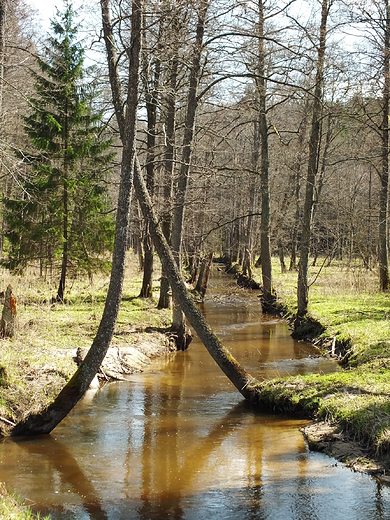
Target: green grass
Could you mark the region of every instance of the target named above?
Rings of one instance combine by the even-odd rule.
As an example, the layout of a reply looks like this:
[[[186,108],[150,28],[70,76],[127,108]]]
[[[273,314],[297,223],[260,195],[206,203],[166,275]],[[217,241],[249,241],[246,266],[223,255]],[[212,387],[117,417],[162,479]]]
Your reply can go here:
[[[0,518],[3,520],[43,520],[47,520],[51,517],[41,517],[39,513],[35,514],[32,513],[30,508],[24,505],[22,499],[15,494],[7,491],[3,484],[0,483]]]

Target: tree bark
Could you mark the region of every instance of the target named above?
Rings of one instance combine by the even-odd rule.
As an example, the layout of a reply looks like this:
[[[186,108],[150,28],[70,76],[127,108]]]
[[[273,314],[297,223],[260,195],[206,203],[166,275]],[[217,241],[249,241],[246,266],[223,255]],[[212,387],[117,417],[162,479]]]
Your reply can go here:
[[[68,161],[66,157],[69,143],[68,116],[68,105],[66,101],[65,109],[64,140],[64,148],[63,171],[62,181],[63,185],[63,205],[62,209],[63,213],[63,242],[62,263],[60,279],[56,300],[63,303],[66,280],[66,276],[68,263],[68,224],[69,220],[68,211]]]
[[[261,169],[260,173],[261,183],[261,197],[262,203],[261,208],[261,260],[263,289],[262,306],[264,312],[272,312],[275,299],[272,283],[272,267],[270,243],[270,203],[269,178],[268,130],[266,104],[265,54],[264,43],[264,9],[263,0],[258,0],[259,11],[258,34],[259,41],[258,48],[258,70],[257,87],[259,95],[259,130],[261,145]]]
[[[298,150],[294,167],[294,179],[295,211],[295,216],[293,225],[291,254],[289,270],[292,271],[297,269],[297,261],[296,256],[301,213],[300,204],[301,180],[301,172],[302,168],[304,147],[306,139],[307,123],[309,108],[309,103],[307,97],[303,109],[303,117],[298,132]]]
[[[152,88],[150,89],[147,76],[147,57],[144,55],[144,67],[146,98],[147,124],[147,149],[146,172],[146,182],[149,193],[152,198],[154,194],[155,174],[155,157],[156,135],[158,97],[160,79],[161,65],[159,57],[155,62],[155,68]],[[140,297],[145,298],[152,298],[153,273],[154,253],[152,241],[149,234],[148,224],[146,225],[144,241],[144,273]],[[162,21],[160,24],[160,36],[162,31],[161,27]]]
[[[0,322],[0,338],[7,337],[13,337],[15,332],[15,322],[17,314],[17,300],[12,291],[12,286],[8,285],[5,295],[5,299]]]
[[[316,176],[318,167],[318,150],[320,138],[320,127],[322,108],[324,67],[325,59],[327,20],[329,11],[328,0],[322,0],[322,5],[320,31],[320,40],[319,44],[312,116],[311,132],[310,136],[309,147],[308,169],[306,183],[305,197],[302,221],[302,228],[300,250],[300,256],[297,293],[298,307],[297,314],[298,320],[307,314],[308,300],[308,270],[310,246],[314,189]]]
[[[166,136],[165,134],[166,141],[164,159],[164,186],[163,190],[164,202],[164,214],[162,218],[162,230],[168,243],[170,242],[171,230],[171,214],[170,210],[172,203],[172,189],[174,165],[175,130],[176,108],[176,98],[178,67],[178,58],[176,53],[171,63],[170,74],[169,89],[167,97]],[[170,304],[170,298],[169,291],[170,289],[168,280],[162,267],[160,287],[160,295],[158,304],[158,308],[169,308]],[[177,46],[175,46],[175,53],[177,50]],[[178,41],[177,37],[174,41]]]
[[[124,143],[123,148],[121,172],[116,221],[116,229],[110,282],[102,318],[96,335],[85,359],[74,375],[56,398],[54,402],[41,412],[27,417],[13,428],[10,435],[33,435],[50,433],[72,409],[83,395],[97,373],[109,347],[117,320],[122,293],[126,252],[128,219],[131,197],[135,155],[135,147],[136,127],[139,87],[139,60],[141,45],[142,0],[133,0],[131,21],[132,25],[130,47],[128,90],[126,105],[127,109],[120,126]],[[108,15],[109,0],[101,0],[103,18]],[[113,40],[106,41],[107,47],[113,46]]]
[[[171,239],[173,254],[179,269],[181,269],[181,246],[185,204],[189,176],[191,156],[197,106],[198,105],[197,94],[198,85],[201,71],[201,59],[203,47],[202,45],[208,8],[208,0],[201,0],[198,17],[196,36],[193,52],[193,56],[189,80],[189,87],[183,142],[183,147],[180,172],[178,180],[177,188],[175,192],[175,205],[173,216]],[[174,300],[173,305],[173,312],[172,329],[177,336],[178,349],[182,350],[186,348],[188,331],[186,332],[184,316],[183,312],[179,305]]]
[[[384,34],[384,41],[383,72],[384,80],[382,106],[383,113],[382,124],[382,170],[380,176],[380,198],[379,221],[379,273],[380,291],[387,291],[389,287],[388,245],[388,226],[387,222],[388,214],[388,193],[389,171],[389,112],[390,90],[390,12],[389,1],[386,0],[385,4],[386,10],[386,16]]]
[[[203,278],[202,283],[200,294],[201,294],[202,298],[204,298],[207,290],[208,282],[210,275],[213,258],[213,253],[210,253],[208,257],[206,267]]]

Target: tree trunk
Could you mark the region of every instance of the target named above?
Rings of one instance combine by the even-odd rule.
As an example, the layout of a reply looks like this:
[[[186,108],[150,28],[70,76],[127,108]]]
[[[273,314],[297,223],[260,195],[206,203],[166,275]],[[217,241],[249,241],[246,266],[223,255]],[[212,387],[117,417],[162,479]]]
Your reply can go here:
[[[146,223],[145,229],[145,233],[143,243],[144,254],[143,267],[143,278],[141,290],[139,296],[141,298],[152,298],[153,271],[154,263],[153,254],[154,256],[154,250],[148,227]]]
[[[17,300],[12,291],[12,286],[8,285],[5,295],[5,299],[0,324],[0,338],[7,337],[13,337],[15,332],[15,322],[17,314]]]
[[[208,257],[205,271],[203,277],[200,293],[203,299],[204,298],[207,290],[208,282],[211,270],[211,267],[213,259],[213,253],[210,253]]]
[[[198,105],[197,92],[201,69],[202,46],[208,6],[208,0],[201,0],[198,18],[196,36],[193,51],[193,56],[189,80],[189,87],[183,142],[183,147],[180,172],[177,187],[175,194],[175,208],[173,214],[173,218],[171,238],[174,257],[179,270],[181,269],[181,247],[184,212],[190,167],[191,156],[197,106]],[[183,348],[187,343],[186,337],[180,337],[186,329],[185,324],[184,315],[178,304],[174,302],[172,329],[177,336],[178,347]]]
[[[275,299],[272,284],[272,268],[270,244],[270,204],[269,181],[269,164],[268,141],[268,128],[266,112],[266,96],[265,61],[264,36],[264,11],[263,0],[258,0],[259,12],[258,35],[259,39],[258,50],[258,71],[257,86],[259,97],[259,129],[261,145],[261,197],[262,203],[261,208],[261,260],[263,289],[262,306],[264,312],[272,312]]]
[[[278,243],[278,251],[281,268],[281,272],[284,273],[286,273],[286,267],[284,259],[284,249],[282,240],[279,240]]]
[[[83,395],[96,375],[110,345],[119,310],[122,292],[127,245],[126,241],[135,157],[135,145],[137,113],[139,90],[139,61],[141,41],[142,0],[133,0],[131,21],[132,25],[130,46],[131,52],[129,63],[128,93],[126,104],[126,114],[119,117],[118,123],[123,143],[123,150],[116,222],[116,227],[111,276],[106,300],[102,318],[96,335],[85,359],[72,378],[62,390],[53,403],[40,413],[31,415],[16,425],[12,431],[11,435],[33,435],[50,433],[71,410]],[[101,0],[103,24],[110,21],[109,16],[109,0]],[[114,40],[107,38],[105,42],[111,52]],[[117,71],[110,69],[110,77]]]
[[[200,263],[200,266],[198,274],[198,278],[197,283],[195,287],[195,291],[199,293],[200,295],[201,291],[203,282],[203,278],[206,270],[207,260],[208,262],[207,257],[203,257]]]
[[[62,176],[63,190],[63,205],[62,209],[63,213],[63,240],[62,263],[60,281],[56,300],[63,303],[65,287],[68,262],[68,253],[69,249],[68,238],[68,225],[69,221],[68,208],[68,161],[67,157],[69,142],[68,113],[68,104],[66,100],[65,107],[64,141],[63,178]]]
[[[389,287],[388,247],[388,226],[387,222],[388,214],[388,193],[389,171],[389,112],[390,90],[390,12],[389,1],[386,0],[385,4],[386,8],[386,17],[384,33],[384,54],[383,58],[384,62],[383,71],[384,81],[382,107],[383,112],[382,125],[382,170],[380,176],[380,198],[379,221],[379,265],[380,291],[387,291]]]
[[[148,58],[144,55],[144,67],[146,98],[147,124],[147,150],[146,173],[146,180],[147,188],[151,197],[154,197],[155,171],[155,157],[156,135],[158,95],[160,80],[160,72],[161,66],[159,58],[156,60],[155,65],[153,84],[151,91],[149,89],[147,74],[148,66]],[[153,244],[149,234],[148,224],[146,225],[144,241],[144,254],[145,258],[143,279],[140,297],[145,298],[152,298],[153,274],[153,263],[154,257]],[[160,34],[161,32],[161,23],[160,25]]]
[[[295,210],[295,216],[293,225],[292,240],[292,245],[289,270],[292,271],[297,269],[297,260],[296,256],[301,213],[300,204],[301,180],[301,172],[302,168],[304,147],[306,140],[307,123],[309,108],[308,96],[303,109],[303,118],[299,127],[298,142],[298,150],[294,167],[295,172],[294,179]]]
[[[243,267],[242,272],[243,276],[248,276],[249,280],[250,279],[252,278],[251,263],[251,257],[250,252],[247,247],[246,249],[245,247],[243,263]]]
[[[171,217],[170,208],[172,204],[172,188],[174,164],[175,128],[176,106],[177,74],[178,76],[178,57],[175,55],[172,61],[170,73],[170,79],[169,92],[167,96],[166,138],[166,142],[164,158],[164,186],[163,190],[164,200],[164,214],[162,220],[162,230],[168,243],[170,242],[171,230]],[[168,280],[162,266],[162,271],[160,287],[160,295],[158,308],[169,308],[170,304],[170,298],[169,291],[170,289]]]
[[[325,58],[327,17],[329,12],[328,0],[322,0],[322,7],[320,31],[320,39],[318,51],[318,56],[313,106],[311,131],[309,145],[308,171],[307,175],[305,197],[302,221],[302,232],[300,248],[300,256],[297,293],[298,307],[297,315],[298,319],[302,317],[307,313],[308,299],[308,269],[310,246],[314,188],[318,165],[318,151],[320,136],[320,126],[322,107],[324,66]]]

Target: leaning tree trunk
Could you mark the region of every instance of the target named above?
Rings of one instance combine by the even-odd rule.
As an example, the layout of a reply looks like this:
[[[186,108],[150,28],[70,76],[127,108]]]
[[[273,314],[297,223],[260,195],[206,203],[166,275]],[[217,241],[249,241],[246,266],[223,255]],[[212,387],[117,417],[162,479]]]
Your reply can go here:
[[[297,295],[298,305],[296,326],[298,326],[300,319],[307,313],[308,301],[308,270],[310,246],[312,218],[312,214],[314,199],[314,188],[318,165],[318,150],[320,138],[320,129],[322,108],[323,86],[324,67],[325,59],[327,18],[329,13],[328,0],[322,0],[322,7],[320,31],[320,41],[318,51],[318,56],[313,106],[311,131],[309,145],[308,171],[307,175],[305,197],[302,221],[302,225],[298,282]]]
[[[259,382],[249,375],[225,347],[221,343],[209,326],[191,297],[186,288],[173,255],[161,230],[152,208],[152,204],[143,179],[139,164],[136,158],[134,177],[135,191],[145,218],[149,224],[154,244],[170,283],[175,300],[179,303],[190,323],[210,354],[225,374],[242,395],[251,402],[256,402],[256,391],[254,383]]]
[[[102,318],[97,333],[89,350],[83,362],[74,375],[57,397],[54,402],[41,412],[27,417],[13,428],[11,435],[32,435],[50,433],[72,409],[83,395],[96,375],[109,347],[118,315],[122,292],[127,245],[126,241],[135,157],[136,120],[138,103],[139,87],[139,59],[141,39],[142,0],[134,0],[132,6],[132,29],[130,46],[131,52],[129,63],[128,92],[126,104],[127,108],[125,117],[119,120],[121,135],[124,143],[123,150],[120,185],[119,189],[114,246],[111,277]],[[101,0],[103,22],[108,13],[109,0]],[[110,69],[110,75],[115,74],[115,70]]]

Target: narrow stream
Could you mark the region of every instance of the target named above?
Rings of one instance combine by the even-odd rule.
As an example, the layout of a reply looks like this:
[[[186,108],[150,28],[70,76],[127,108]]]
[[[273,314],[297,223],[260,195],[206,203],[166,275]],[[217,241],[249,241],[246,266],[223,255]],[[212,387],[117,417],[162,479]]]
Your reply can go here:
[[[321,520],[390,519],[390,488],[379,484],[365,475],[354,473],[326,455],[309,452],[299,429],[306,422],[286,417],[262,414],[250,408],[218,368],[198,340],[194,339],[188,351],[172,355],[172,359],[156,362],[148,372],[131,376],[129,382],[107,385],[96,393],[90,391],[69,416],[49,436],[0,443],[0,480],[28,500],[33,510],[48,514],[54,519],[140,519],[227,520],[272,519]],[[337,370],[333,362],[314,358],[312,346],[293,341],[284,322],[275,318],[263,317],[256,294],[238,289],[229,277],[218,274],[211,279],[207,300],[201,309],[220,337],[249,372],[256,377]]]

